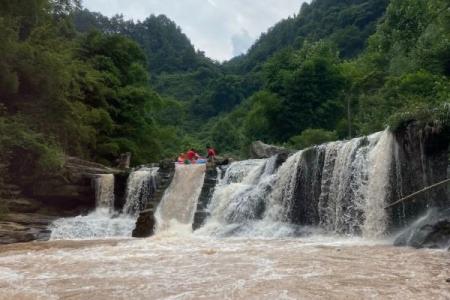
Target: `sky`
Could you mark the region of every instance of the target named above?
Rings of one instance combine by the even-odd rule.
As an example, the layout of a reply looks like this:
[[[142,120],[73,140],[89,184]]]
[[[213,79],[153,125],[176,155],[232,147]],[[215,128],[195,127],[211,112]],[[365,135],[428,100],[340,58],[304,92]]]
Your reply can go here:
[[[197,49],[204,51],[208,57],[221,61],[227,60],[246,51],[260,35],[281,20],[298,13],[302,4],[306,0],[83,0],[83,6],[92,11],[99,12],[107,16],[112,16],[119,13],[124,15],[126,19],[142,20],[152,14],[158,15],[163,13],[178,24]]]

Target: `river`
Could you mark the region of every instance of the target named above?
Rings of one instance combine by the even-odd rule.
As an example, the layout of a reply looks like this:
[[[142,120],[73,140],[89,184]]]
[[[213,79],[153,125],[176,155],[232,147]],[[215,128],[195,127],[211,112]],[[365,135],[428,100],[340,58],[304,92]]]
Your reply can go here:
[[[60,241],[5,246],[0,247],[0,299],[202,299],[367,299],[371,298],[412,299],[450,299],[450,283],[445,281],[449,278],[450,253],[440,250],[415,250],[407,248],[397,248],[379,243],[371,243],[358,239],[338,239],[318,236],[304,239],[253,239],[233,238],[221,239],[191,236],[159,236],[143,240]]]

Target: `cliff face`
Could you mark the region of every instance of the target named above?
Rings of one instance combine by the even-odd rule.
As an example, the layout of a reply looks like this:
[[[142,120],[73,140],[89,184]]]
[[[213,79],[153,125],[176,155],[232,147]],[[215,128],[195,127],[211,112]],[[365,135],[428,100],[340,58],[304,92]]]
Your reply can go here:
[[[48,240],[50,233],[47,226],[56,218],[75,216],[87,212],[95,207],[95,192],[90,179],[96,174],[102,174],[119,173],[120,171],[97,164],[72,157],[68,157],[61,173],[53,176],[40,177],[31,184],[26,184],[19,179],[11,179],[12,183],[4,185],[0,190],[0,244],[23,242],[27,242],[35,240]]]
[[[335,230],[336,222],[344,220],[338,219],[329,226],[327,219],[330,214],[341,212],[344,219],[348,218],[355,221],[353,225],[338,226],[340,232],[356,234],[360,234],[362,229],[360,225],[364,223],[365,216],[361,207],[357,205],[359,197],[357,186],[368,185],[368,175],[374,166],[368,166],[367,150],[374,149],[370,144],[371,137],[354,139],[350,141],[322,145],[304,150],[295,172],[295,185],[291,207],[288,214],[289,220],[295,224],[304,225],[331,227]],[[384,197],[386,206],[422,189],[443,181],[447,178],[449,134],[441,129],[430,127],[422,127],[412,121],[410,124],[393,134],[393,143],[377,155],[377,164],[386,163],[387,176],[388,180],[384,194],[379,194],[379,189],[369,190],[367,197]],[[445,185],[419,195],[412,199],[393,206],[387,209],[387,232],[393,232],[410,224],[428,211],[430,207],[449,208],[448,190]],[[373,176],[371,180],[377,179]]]
[[[395,133],[396,141],[394,174],[393,175],[393,183],[394,189],[393,200],[397,200],[409,195],[433,184],[441,182],[447,178],[448,158],[448,149],[450,138],[447,132],[430,126],[420,127],[415,123],[410,123],[409,125]],[[446,185],[419,195],[413,199],[399,204],[391,209],[391,214],[394,226],[402,226],[409,223],[424,213],[431,207],[450,207]]]
[[[172,161],[162,161],[159,165],[158,180],[157,185],[157,189],[153,195],[151,200],[143,212],[140,213],[138,218],[136,222],[136,226],[132,233],[132,237],[143,238],[153,235],[156,222],[154,217],[154,213],[158,204],[161,200],[163,196],[165,191],[170,184],[174,175],[175,170],[175,166]]]

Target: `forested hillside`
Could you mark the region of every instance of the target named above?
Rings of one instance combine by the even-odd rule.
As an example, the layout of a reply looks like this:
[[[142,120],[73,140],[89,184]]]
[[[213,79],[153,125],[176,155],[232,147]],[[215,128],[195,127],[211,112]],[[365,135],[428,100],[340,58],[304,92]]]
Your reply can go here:
[[[53,0],[0,1],[0,154],[3,168],[19,173],[36,174],[57,170],[62,163],[63,153],[112,164],[120,153],[133,152],[133,165],[169,157],[190,146],[202,149],[206,143],[212,143],[220,152],[246,156],[249,143],[256,139],[300,149],[316,143],[379,131],[389,124],[395,129],[414,117],[425,123],[437,119],[443,123],[448,122],[450,91],[450,9],[447,0],[316,0],[304,5],[296,16],[282,21],[260,37],[247,54],[222,64],[208,58],[195,48],[179,27],[165,16],[151,16],[140,22],[129,21],[120,16],[109,18],[82,9],[79,1]]]
[[[316,0],[309,4],[304,3],[299,13],[295,16],[281,21],[260,37],[258,41],[251,47],[247,54],[233,59],[225,65],[242,73],[260,69],[265,61],[276,52],[288,47],[300,48],[305,41],[317,41],[323,39],[327,39],[333,42],[339,50],[342,58],[351,58],[361,53],[367,44],[367,38],[375,32],[377,24],[384,13],[389,1],[385,0],[348,0],[344,1],[328,0]]]
[[[333,3],[343,5],[342,14],[362,1],[316,1],[304,6],[298,17],[282,22],[259,40],[247,55],[230,62],[235,70],[248,70],[263,81],[261,89],[247,99],[231,113],[210,122],[212,129],[211,136],[217,143],[224,139],[219,129],[214,130],[215,126],[228,128],[227,132],[233,132],[223,147],[235,148],[238,142],[244,150],[251,141],[259,139],[272,143],[286,143],[295,148],[301,148],[316,143],[379,131],[390,125],[395,128],[414,118],[426,123],[437,118],[447,123],[450,97],[449,67],[450,59],[450,13],[448,1],[440,0],[425,1],[419,0],[391,0],[386,12],[378,21],[375,33],[370,36],[367,42],[362,37],[356,45],[367,45],[360,55],[353,57],[361,48],[346,48],[336,40],[336,33],[341,31],[338,25],[340,13],[328,14],[321,24],[315,23],[316,33],[312,29],[307,32],[312,34],[298,40],[298,46],[282,47],[259,65],[252,63],[252,58],[259,53],[271,53],[270,49],[262,52],[266,39],[281,37],[284,25],[297,21],[304,24],[309,20],[317,22],[319,18],[310,19],[306,16],[321,15],[314,7],[333,7]],[[367,10],[367,21],[374,15]],[[378,1],[365,1],[366,5],[374,4]],[[328,23],[337,25],[328,28]]]
[[[164,111],[169,104],[150,87],[145,54],[136,42],[124,36],[92,32],[82,35],[76,32],[70,17],[79,4],[75,1],[40,0],[11,2],[0,1],[0,153],[4,179],[7,168],[16,176],[23,175],[32,176],[56,171],[62,166],[64,154],[74,155],[112,164],[121,152],[133,152],[133,163],[141,163],[159,159],[169,154],[163,151],[176,151],[175,136],[176,129],[163,123]]]

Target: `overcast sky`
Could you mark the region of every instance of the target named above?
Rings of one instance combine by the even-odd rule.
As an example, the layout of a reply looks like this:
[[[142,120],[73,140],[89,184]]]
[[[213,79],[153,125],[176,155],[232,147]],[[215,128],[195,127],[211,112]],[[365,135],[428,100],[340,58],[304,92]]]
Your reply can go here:
[[[205,51],[206,55],[214,59],[222,61],[245,52],[258,37],[270,27],[282,19],[298,13],[301,5],[306,0],[83,0],[84,6],[90,10],[110,16],[120,13],[129,19],[142,20],[151,14],[164,14],[176,22],[190,39],[196,48]]]

